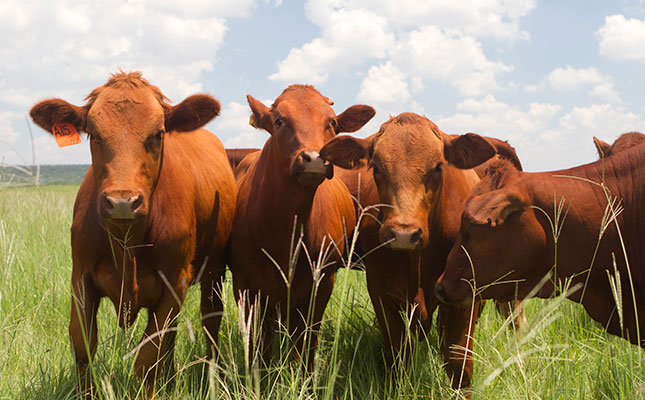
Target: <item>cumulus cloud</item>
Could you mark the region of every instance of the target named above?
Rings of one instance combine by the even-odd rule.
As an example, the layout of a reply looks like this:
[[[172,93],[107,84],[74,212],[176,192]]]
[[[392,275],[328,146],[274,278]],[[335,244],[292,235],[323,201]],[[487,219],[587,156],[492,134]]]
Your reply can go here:
[[[249,117],[251,113],[248,105],[236,102],[231,102],[223,108],[220,116],[211,124],[210,130],[216,134],[222,141],[227,148],[262,148],[269,135],[266,131],[254,128],[249,125]]]
[[[559,105],[547,103],[532,103],[524,107],[510,105],[497,99],[492,94],[480,99],[469,98],[458,104],[456,114],[440,117],[434,120],[442,130],[451,133],[459,133],[474,132],[482,135],[497,137],[508,141],[515,148],[526,170],[531,171],[549,169],[565,168],[593,161],[597,158],[591,137],[595,136],[610,142],[623,132],[645,130],[645,117],[630,111],[621,105],[607,104],[594,104],[588,107],[574,107],[566,111]]]
[[[592,87],[588,94],[610,102],[621,103],[622,99],[614,86],[614,79],[607,75],[603,75],[596,67],[582,68],[575,68],[568,65],[565,67],[560,67],[555,69],[551,72],[536,85],[529,85],[525,86],[525,90],[529,92],[537,92],[548,87],[561,91],[570,91],[577,90],[584,88]]]
[[[329,73],[343,71],[370,58],[385,58],[387,50],[393,46],[395,38],[389,27],[387,18],[378,15],[372,11],[364,8],[335,8],[330,2],[314,0],[307,3],[306,10],[309,19],[322,28],[322,36],[311,41],[298,48],[291,49],[287,57],[278,63],[278,71],[269,77],[273,80],[277,80],[317,84],[327,79]]]
[[[407,102],[410,98],[406,76],[389,62],[379,66],[374,66],[369,69],[367,77],[362,81],[359,94],[357,98],[368,103],[378,103]]]
[[[511,66],[489,60],[485,55],[479,40],[485,36],[512,42],[518,39],[527,39],[529,34],[519,29],[519,21],[535,7],[535,0],[507,2],[501,0],[452,2],[432,2],[417,0],[406,2],[387,0],[309,0],[306,5],[307,17],[322,30],[320,36],[298,47],[291,49],[287,57],[276,64],[278,71],[269,77],[274,80],[322,83],[333,73],[351,73],[352,67],[376,60],[383,60],[377,68],[368,72],[365,83],[361,85],[361,96],[367,95],[367,87],[372,86],[377,74],[387,65],[401,73],[392,78],[399,81],[398,87],[407,86],[418,92],[424,86],[424,79],[438,79],[448,82],[465,95],[477,95],[500,88],[497,79],[499,74],[511,70]]]
[[[255,0],[226,0],[214,2],[203,2],[191,0],[187,2],[140,0],[131,1],[109,0],[92,4],[63,0],[56,2],[7,0],[0,3],[0,110],[10,110],[17,114],[9,119],[12,125],[23,123],[24,116],[31,105],[47,97],[59,97],[79,105],[84,103],[84,97],[94,88],[104,83],[112,72],[122,70],[141,70],[150,82],[160,87],[169,98],[178,102],[190,94],[204,90],[201,83],[204,73],[212,69],[228,28],[227,18],[250,16],[255,8]],[[76,158],[78,150],[53,150],[48,142],[49,137],[44,137],[36,142],[44,157],[62,157],[62,161],[71,154]],[[19,129],[23,137],[14,153],[31,154],[25,129]],[[88,160],[89,154],[76,160]],[[10,135],[4,128],[3,135]]]
[[[645,60],[645,48],[643,44],[645,41],[645,21],[633,18],[627,18],[622,15],[612,15],[605,17],[604,25],[596,32],[599,39],[599,51],[602,56],[617,60]]]

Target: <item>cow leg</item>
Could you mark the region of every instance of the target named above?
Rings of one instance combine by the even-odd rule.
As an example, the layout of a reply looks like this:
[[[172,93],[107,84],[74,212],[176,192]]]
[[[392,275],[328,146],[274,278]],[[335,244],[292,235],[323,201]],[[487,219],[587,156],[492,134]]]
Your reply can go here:
[[[217,356],[217,351],[218,335],[223,314],[222,291],[225,271],[224,266],[207,266],[207,270],[205,271],[200,283],[201,289],[201,299],[200,306],[202,318],[202,325],[206,334],[207,352],[207,358],[210,360],[216,360]]]
[[[479,303],[474,303],[473,307],[461,307],[443,304],[439,305],[438,320],[438,324],[440,336],[440,346],[445,364],[446,371],[454,389],[466,388],[470,387],[471,383],[473,368],[472,354],[473,342],[473,333],[478,315]]]
[[[168,288],[164,288],[159,302],[154,309],[149,310],[148,321],[140,346],[139,353],[135,362],[135,369],[138,375],[144,382],[149,395],[153,396],[155,389],[155,380],[163,375],[172,377],[174,370],[173,358],[176,324],[176,320],[181,304],[177,302],[177,298],[182,303],[185,290],[178,290],[175,296]]]
[[[97,290],[89,277],[80,273],[78,268],[75,264],[72,279],[72,290],[71,311],[69,329],[69,333],[71,345],[71,349],[75,359],[76,368],[79,381],[79,392],[85,394],[93,394],[93,387],[91,375],[87,372],[88,365],[95,353],[97,345],[97,332],[96,315],[100,301],[100,297]]]

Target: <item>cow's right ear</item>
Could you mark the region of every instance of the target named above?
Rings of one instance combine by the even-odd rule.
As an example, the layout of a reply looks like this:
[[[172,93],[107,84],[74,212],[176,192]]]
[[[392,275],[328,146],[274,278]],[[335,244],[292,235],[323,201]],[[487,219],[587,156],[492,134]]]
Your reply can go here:
[[[336,137],[327,143],[320,151],[320,156],[325,160],[342,168],[349,169],[357,169],[367,164],[371,155],[371,151],[374,139],[374,135],[364,139],[357,138],[347,135],[342,135]]]
[[[495,147],[479,135],[472,133],[451,137],[448,135],[443,135],[444,147],[444,157],[449,163],[460,169],[471,169],[483,163],[495,155],[496,151]]]
[[[594,136],[593,139],[596,149],[599,155],[599,158],[602,159],[609,156],[610,154],[611,149],[611,145],[599,139]]]
[[[517,191],[507,188],[502,188],[478,196],[474,196],[468,199],[464,208],[464,214],[472,221],[477,224],[489,225],[494,227],[503,223],[512,214],[523,211],[527,208],[527,204],[521,195]]]
[[[272,115],[268,107],[267,107],[261,102],[257,100],[250,95],[247,95],[247,100],[252,112],[249,123],[255,128],[259,129],[263,129],[273,135],[274,131],[274,127],[272,119]]]
[[[50,99],[39,102],[30,109],[30,115],[35,124],[51,134],[53,126],[58,123],[68,123],[73,124],[78,132],[84,131],[85,126],[85,122],[87,111],[85,108],[73,105],[61,99]]]

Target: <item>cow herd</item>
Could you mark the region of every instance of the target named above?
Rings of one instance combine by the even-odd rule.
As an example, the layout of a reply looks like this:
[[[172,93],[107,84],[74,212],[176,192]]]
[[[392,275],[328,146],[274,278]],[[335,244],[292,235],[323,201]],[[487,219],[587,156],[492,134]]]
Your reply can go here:
[[[359,131],[376,113],[368,105],[355,105],[336,115],[331,100],[309,85],[290,85],[269,108],[249,95],[250,124],[271,134],[262,149],[225,149],[217,137],[202,128],[220,113],[220,102],[205,94],[193,95],[174,106],[138,73],[117,73],[88,95],[86,104],[78,107],[58,98],[41,101],[30,110],[33,121],[48,132],[65,122],[89,137],[92,163],[77,194],[71,231],[73,266],[69,333],[82,393],[94,391],[88,366],[97,348],[97,308],[103,296],[114,304],[121,326],[130,325],[142,307],[148,310],[148,321],[135,363],[136,371],[152,394],[157,376],[172,374],[176,319],[190,283],[200,284],[202,321],[210,360],[216,356],[218,334],[223,308],[221,291],[227,264],[232,274],[233,291],[245,321],[259,318],[248,361],[260,367],[270,361],[276,323],[284,323],[306,368],[311,369],[321,320],[333,289],[335,271],[358,261],[364,265],[368,290],[383,338],[386,362],[393,366],[409,357],[412,343],[404,338],[409,329],[428,332],[435,309],[444,365],[454,388],[469,388],[472,376],[472,337],[483,299],[492,299],[520,325],[523,315],[517,299],[565,292],[610,332],[643,346],[639,328],[644,325],[645,248],[638,237],[645,232],[645,145],[639,145],[644,136],[633,131],[609,145],[594,138],[601,160],[559,172],[525,173],[511,145],[501,140],[472,134],[448,135],[425,117],[409,112],[388,118],[376,133],[363,139],[339,133]],[[359,240],[351,241],[355,229]]]

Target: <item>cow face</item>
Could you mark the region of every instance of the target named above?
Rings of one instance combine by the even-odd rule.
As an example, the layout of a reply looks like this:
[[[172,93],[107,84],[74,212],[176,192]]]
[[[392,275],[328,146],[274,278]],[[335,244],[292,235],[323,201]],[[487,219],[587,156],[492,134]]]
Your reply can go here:
[[[545,229],[538,221],[535,213],[540,212],[531,208],[527,200],[527,196],[520,186],[515,185],[499,189],[477,196],[472,196],[467,200],[462,216],[460,233],[448,257],[446,267],[435,287],[436,296],[443,302],[452,303],[470,304],[474,292],[484,298],[491,298],[501,301],[510,301],[517,297],[525,297],[547,272],[550,266]]]
[[[333,178],[333,166],[322,159],[319,154],[320,149],[339,132],[352,132],[359,129],[372,118],[375,113],[372,107],[356,104],[337,116],[330,106],[334,104],[311,86],[293,85],[287,88],[275,101],[270,109],[248,94],[247,99],[253,114],[251,118],[253,126],[264,129],[272,135],[273,145],[276,151],[277,163],[285,175],[295,178],[304,187],[316,187],[326,178]]]
[[[494,148],[478,135],[469,134],[453,139],[439,130],[436,125],[426,118],[413,113],[402,113],[383,124],[378,133],[365,139],[358,139],[347,136],[338,137],[325,146],[321,152],[324,158],[344,168],[358,168],[366,164],[371,167],[378,190],[381,203],[388,205],[381,209],[383,223],[379,232],[381,242],[387,243],[390,248],[398,250],[413,251],[425,247],[429,240],[429,227],[432,223],[441,195],[444,176],[452,164],[462,168],[471,168],[496,154]]]
[[[59,99],[45,100],[35,105],[30,113],[35,123],[50,132],[54,123],[67,122],[74,124],[79,132],[85,132],[89,137],[92,160],[92,167],[99,197],[97,203],[100,216],[114,223],[130,223],[142,219],[148,214],[151,196],[161,172],[164,136],[168,134],[194,130],[204,125],[219,113],[220,106],[216,99],[206,95],[197,95],[189,97],[176,106],[170,106],[159,89],[151,85],[137,73],[121,73],[113,75],[105,85],[96,89],[87,97],[88,103],[81,108]]]

